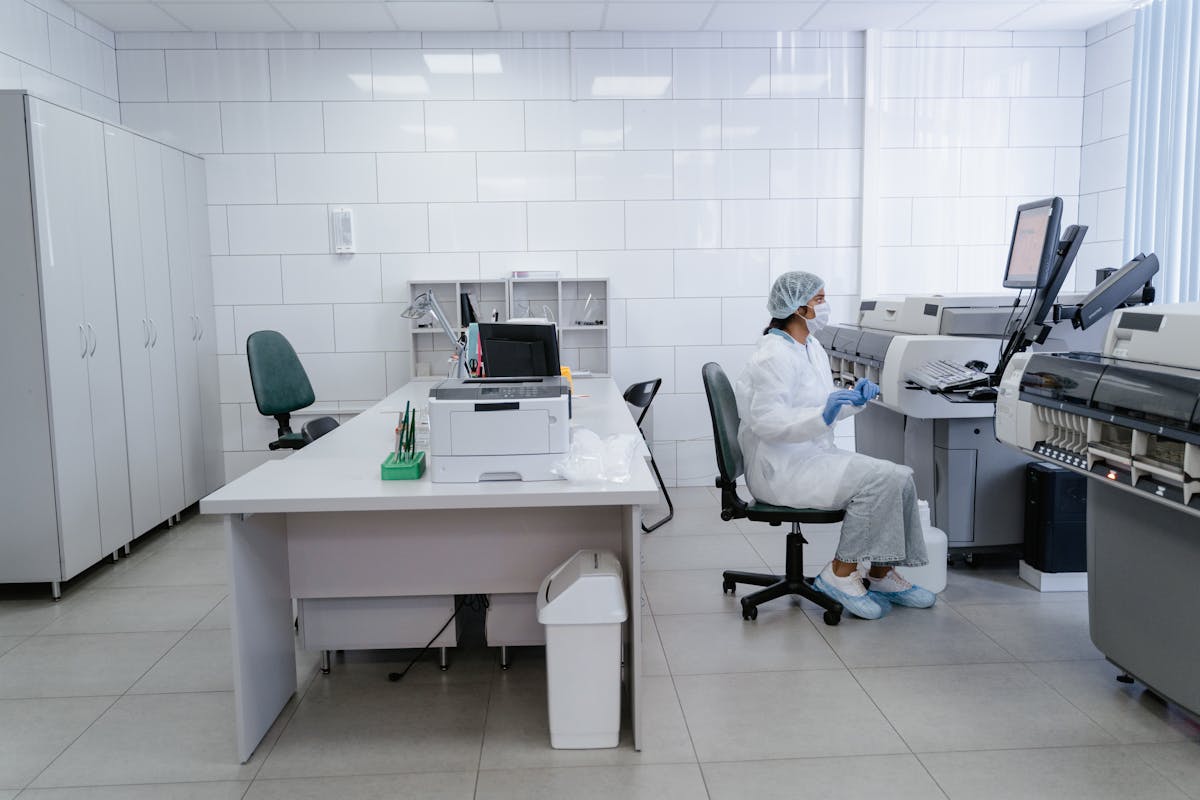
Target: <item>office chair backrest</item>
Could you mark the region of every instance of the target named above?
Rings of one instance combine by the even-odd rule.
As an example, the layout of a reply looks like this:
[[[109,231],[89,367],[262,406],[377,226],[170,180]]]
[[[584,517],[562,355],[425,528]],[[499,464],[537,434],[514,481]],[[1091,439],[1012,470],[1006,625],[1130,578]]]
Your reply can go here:
[[[324,416],[309,421],[302,426],[302,435],[305,442],[310,443],[318,439],[338,427],[339,423],[334,417],[328,416]]]
[[[717,463],[721,479],[718,485],[733,485],[744,472],[743,457],[737,437],[740,422],[734,392],[725,373],[717,363],[709,362],[702,367],[702,376],[712,421]]]
[[[662,383],[661,378],[629,385],[623,396],[625,402],[638,408],[642,409],[636,423],[640,427],[645,416]]]
[[[246,348],[253,391],[258,409],[265,416],[288,414],[311,405],[315,402],[315,395],[305,371],[295,351],[286,338],[277,331],[265,330],[252,333],[247,339]]]

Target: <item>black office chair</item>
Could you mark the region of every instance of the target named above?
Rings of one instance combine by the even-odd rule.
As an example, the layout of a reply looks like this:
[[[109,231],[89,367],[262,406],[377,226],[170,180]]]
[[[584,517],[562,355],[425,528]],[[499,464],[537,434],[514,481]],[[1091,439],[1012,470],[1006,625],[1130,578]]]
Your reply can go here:
[[[293,432],[290,425],[290,414],[315,403],[315,396],[306,373],[294,349],[283,335],[276,331],[264,330],[251,333],[247,339],[246,348],[251,381],[256,404],[261,414],[274,417],[278,425],[277,440],[268,444],[269,450],[288,449],[300,449],[312,440],[301,433]],[[331,417],[321,417],[307,424],[325,428],[320,435],[337,426],[337,421]]]
[[[806,542],[800,528],[801,523],[833,523],[843,520],[844,511],[781,507],[755,501],[748,503],[738,496],[736,480],[744,473],[744,462],[737,436],[740,422],[733,390],[724,372],[718,364],[710,362],[702,367],[702,376],[711,416],[719,476],[715,484],[721,489],[721,518],[726,521],[743,518],[767,523],[773,526],[790,523],[792,528],[787,536],[785,575],[779,575],[728,570],[723,573],[723,592],[734,593],[738,583],[766,587],[741,598],[743,620],[757,619],[757,606],[779,597],[797,594],[824,608],[824,622],[830,626],[839,624],[843,610],[842,604],[813,588],[811,579],[803,576],[803,546]]]
[[[323,436],[338,427],[339,423],[334,417],[326,416],[311,420],[303,425],[301,433],[305,443],[309,444]]]
[[[660,388],[662,383],[661,379],[636,383],[628,387],[623,395],[624,400],[629,404],[642,410],[638,417],[636,423],[645,441],[645,432],[640,428],[653,400]],[[659,487],[667,503],[668,511],[666,516],[649,527],[642,521],[641,526],[643,532],[650,533],[670,521],[674,515],[673,503],[662,479],[651,449],[651,456],[650,463]]]

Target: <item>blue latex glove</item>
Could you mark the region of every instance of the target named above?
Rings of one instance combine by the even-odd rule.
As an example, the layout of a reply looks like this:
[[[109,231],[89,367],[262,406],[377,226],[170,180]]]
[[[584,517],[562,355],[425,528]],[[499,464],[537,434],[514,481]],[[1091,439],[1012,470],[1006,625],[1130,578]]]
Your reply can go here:
[[[848,405],[855,404],[861,397],[860,393],[850,390],[839,390],[831,393],[828,397],[822,413],[822,418],[827,426],[832,426],[842,407]]]
[[[855,384],[855,391],[859,393],[861,399],[854,404],[860,406],[864,405],[871,400],[877,397],[880,393],[880,389],[878,385],[866,378],[862,378]]]

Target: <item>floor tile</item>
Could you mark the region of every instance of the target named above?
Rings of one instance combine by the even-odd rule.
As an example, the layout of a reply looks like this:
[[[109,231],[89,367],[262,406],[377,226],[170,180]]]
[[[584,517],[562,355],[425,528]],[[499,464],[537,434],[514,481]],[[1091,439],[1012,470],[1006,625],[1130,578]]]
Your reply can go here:
[[[0,700],[0,780],[0,788],[21,788],[31,781],[57,757],[82,733],[103,714],[116,698],[110,697],[21,700]]]
[[[1061,800],[1065,798],[1086,798],[1090,800],[1187,800],[1186,796],[1158,774],[1129,749],[1117,747],[1052,747],[1034,750],[1011,750],[929,754],[920,755],[921,760],[951,800],[1008,800],[1015,797],[1024,800]]]
[[[223,517],[207,517],[203,519],[198,518],[176,527],[165,536],[167,549],[218,549],[223,550],[226,542]]]
[[[701,762],[845,755],[881,754],[907,752],[907,748],[852,676],[845,670],[813,670],[809,671],[675,677],[676,686],[695,748]]]
[[[764,607],[756,621],[749,623],[736,614],[701,614],[664,616],[657,620],[659,633],[672,675],[687,675],[831,668],[843,668],[841,661],[799,608],[787,606],[777,609],[773,604]]]
[[[160,633],[94,634],[32,637],[0,658],[0,698],[74,697],[122,694],[149,670],[182,636],[177,632]]]
[[[1116,740],[1021,664],[978,664],[962,666],[871,668],[853,670],[856,678],[914,752],[1113,744]]]
[[[110,589],[90,589],[79,594],[67,613],[44,628],[40,634],[69,634],[168,631],[187,631],[208,614],[228,591],[222,586],[190,586]]]
[[[0,655],[2,655],[26,640],[27,636],[0,636]]]
[[[312,683],[263,766],[260,777],[271,778],[473,770],[478,765],[489,691],[488,683],[454,682],[450,675],[445,683],[387,682],[387,670],[352,671],[343,669]]]
[[[174,548],[169,544],[160,550],[138,559],[130,558],[107,575],[97,580],[92,586],[98,588],[158,587],[226,585],[228,579],[228,558],[222,549],[204,548]]]
[[[0,800],[15,800],[19,794],[18,790],[0,790]]]
[[[245,765],[239,764],[236,752],[233,695],[223,693],[210,693],[123,696],[52,764],[33,784],[38,787],[186,782],[191,781],[237,781],[251,779],[261,766],[261,755],[257,755]]]
[[[758,800],[794,800],[798,797],[835,797],[841,800],[877,800],[885,795],[889,800],[931,800],[945,796],[916,757],[909,755],[883,755],[876,756],[838,757],[704,764],[702,770],[711,800],[741,800],[750,796]]]
[[[152,694],[227,691],[233,691],[232,656],[232,641],[228,630],[193,630],[177,642],[174,647],[134,684],[129,690],[129,694]]]
[[[1194,800],[1200,800],[1200,738],[1184,742],[1169,744],[1141,745],[1129,748]]]
[[[644,570],[693,570],[713,568],[728,569],[747,568],[762,569],[765,565],[741,533],[700,536],[661,536],[654,534],[643,537],[642,550],[644,557]]]
[[[1105,660],[1028,663],[1030,669],[1122,743],[1144,743],[1167,742],[1200,737],[1200,723],[1175,706],[1162,702],[1139,683],[1129,684],[1118,682],[1115,678],[1123,672]]]
[[[100,787],[84,787],[37,789],[28,789],[20,796],[25,800],[241,800],[250,784],[246,782],[193,782],[187,783],[128,785]]]
[[[820,612],[809,612],[816,628],[846,665],[852,667],[928,665],[981,663],[1013,661],[1012,657],[949,606],[938,604],[929,609],[915,609],[896,607],[883,619],[867,625],[847,625],[829,626],[821,624]]]
[[[477,772],[472,770],[463,772],[291,779],[257,779],[245,796],[245,800],[395,800],[399,798],[419,798],[423,800],[473,800]]]
[[[644,615],[642,619],[642,674],[646,676],[664,676],[670,674],[665,654],[654,618],[649,615]]]
[[[1098,659],[1104,657],[1091,641],[1088,624],[1088,607],[1086,598],[1079,598],[1073,601],[1042,604],[1035,614],[1026,604],[997,604],[961,606],[956,610],[1017,659],[1023,661],[1037,661]]]
[[[957,567],[947,570],[947,588],[942,594],[942,598],[953,605],[970,605],[994,603],[1035,603],[1040,604],[1067,601],[1076,601],[1087,594],[1082,592],[1040,592],[1018,577],[1016,565],[1007,566],[969,567]]]
[[[695,756],[672,681],[669,677],[643,677],[643,750],[633,750],[628,720],[623,720],[619,745],[615,748],[583,750],[557,750],[550,747],[550,740],[545,675],[543,670],[541,674],[505,675],[494,684],[489,707],[480,769],[586,766],[643,763],[666,763],[695,762]]]
[[[643,585],[653,614],[657,617],[674,614],[713,613],[724,612],[740,614],[739,597],[722,592],[722,572],[730,566],[700,570],[678,570],[648,571],[643,573]],[[752,566],[755,571],[765,571],[762,565]],[[742,593],[748,592],[749,588],[742,588]]]
[[[618,797],[627,800],[693,800],[707,796],[698,765],[669,764],[586,767],[548,769],[480,770],[475,800],[557,800],[568,797],[574,800],[607,800]]]
[[[75,606],[77,598],[72,596],[57,602],[51,601],[48,590],[44,598],[0,599],[0,636],[15,636],[22,637],[35,634],[64,615]]]
[[[230,602],[227,595],[202,619],[196,624],[195,628],[199,630],[218,629],[230,629],[230,618],[229,614]]]

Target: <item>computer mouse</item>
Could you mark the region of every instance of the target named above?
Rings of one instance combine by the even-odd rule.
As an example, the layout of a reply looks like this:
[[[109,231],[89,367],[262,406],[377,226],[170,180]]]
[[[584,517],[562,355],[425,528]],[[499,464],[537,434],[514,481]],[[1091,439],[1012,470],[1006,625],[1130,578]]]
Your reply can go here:
[[[967,392],[968,399],[975,401],[993,401],[997,399],[998,392],[995,387],[986,386],[973,389]]]

